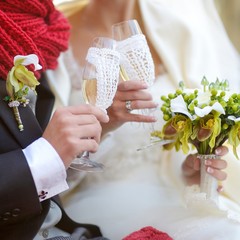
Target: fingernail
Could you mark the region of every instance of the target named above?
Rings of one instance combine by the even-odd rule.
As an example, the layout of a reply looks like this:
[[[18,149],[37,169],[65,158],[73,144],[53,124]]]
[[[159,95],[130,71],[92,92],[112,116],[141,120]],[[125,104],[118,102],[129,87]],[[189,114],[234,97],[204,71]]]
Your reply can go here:
[[[217,155],[221,154],[221,149],[217,148],[215,151],[216,156]]]
[[[148,85],[146,83],[142,83],[142,87],[144,88],[148,88]]]
[[[209,160],[205,160],[205,165],[211,165],[213,163]]]
[[[224,189],[223,186],[218,186],[217,192],[218,191],[219,192],[223,192]]]
[[[207,172],[211,174],[212,173],[214,172],[213,168],[209,167],[207,168]]]

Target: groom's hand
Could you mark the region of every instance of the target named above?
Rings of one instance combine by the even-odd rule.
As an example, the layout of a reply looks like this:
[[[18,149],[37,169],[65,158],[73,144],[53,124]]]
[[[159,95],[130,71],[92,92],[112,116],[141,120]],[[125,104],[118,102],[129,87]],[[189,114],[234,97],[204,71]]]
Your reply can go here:
[[[73,159],[78,155],[84,151],[96,152],[97,151],[100,140],[102,128],[100,122],[108,122],[109,118],[103,111],[96,107],[90,105],[84,104],[83,105],[75,106],[64,107],[60,109],[55,112],[46,129],[43,134],[43,138],[45,138],[53,147],[59,155],[63,161],[66,168],[67,168]]]

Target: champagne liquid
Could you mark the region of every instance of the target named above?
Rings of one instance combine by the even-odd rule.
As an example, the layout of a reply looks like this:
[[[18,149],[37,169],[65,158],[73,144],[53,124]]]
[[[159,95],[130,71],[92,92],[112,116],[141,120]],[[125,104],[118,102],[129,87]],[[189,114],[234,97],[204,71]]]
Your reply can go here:
[[[93,79],[89,80],[84,80],[83,83],[82,87],[83,97],[86,103],[93,105],[97,104],[96,103],[97,93],[97,81],[96,79]]]
[[[129,81],[130,80],[127,73],[124,68],[120,65],[120,75],[123,81]]]

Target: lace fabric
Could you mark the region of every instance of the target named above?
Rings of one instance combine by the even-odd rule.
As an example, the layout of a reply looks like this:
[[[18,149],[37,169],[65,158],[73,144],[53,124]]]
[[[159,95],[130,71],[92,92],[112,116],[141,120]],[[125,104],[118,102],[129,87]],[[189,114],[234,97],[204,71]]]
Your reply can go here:
[[[121,66],[127,74],[129,79],[132,79],[146,82],[149,86],[151,86],[155,77],[154,69],[154,65],[150,51],[145,37],[143,34],[138,34],[130,37],[122,41],[119,41],[117,45],[117,49],[120,53],[121,57],[121,61],[120,62]]]
[[[112,103],[112,100],[116,92],[119,76],[119,68],[120,56],[118,52],[114,50],[105,48],[98,48],[93,47],[89,48],[88,53],[86,59],[88,62],[94,65],[96,69],[97,89],[97,93],[96,106],[101,107],[99,108],[105,109],[109,107]]]

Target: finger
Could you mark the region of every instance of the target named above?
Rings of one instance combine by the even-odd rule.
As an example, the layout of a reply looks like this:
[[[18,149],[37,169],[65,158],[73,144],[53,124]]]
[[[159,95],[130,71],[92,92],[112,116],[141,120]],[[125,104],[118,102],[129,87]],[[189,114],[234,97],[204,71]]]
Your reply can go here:
[[[183,163],[182,166],[183,174],[186,176],[191,176],[195,174],[196,172],[200,170],[200,163],[199,159],[197,159],[196,155],[191,154],[189,155],[188,155],[186,159]]]
[[[188,162],[189,168],[190,166],[193,170],[198,171],[200,170],[200,162],[199,157],[198,159],[196,154],[191,155],[191,158],[189,160],[189,164]]]
[[[228,149],[226,146],[222,146],[218,147],[215,151],[215,154],[219,156],[223,156],[227,154],[229,150]]]
[[[131,81],[124,81],[119,83],[118,86],[117,90],[119,91],[123,91],[123,92],[127,91],[136,90],[147,89],[148,87],[146,83],[139,81],[129,80]]]
[[[65,120],[70,122],[70,124],[75,125],[73,124],[80,125],[84,125],[95,124],[99,122],[96,117],[95,115],[88,115],[84,114],[80,115],[72,115],[68,117],[70,118]]]
[[[205,162],[204,162],[207,167],[209,167],[217,169],[222,170],[227,168],[227,162],[225,160],[219,159],[207,159],[209,160],[205,160]]]
[[[98,149],[99,145],[98,144],[94,139],[89,138],[87,139],[80,139],[79,143],[80,149],[79,147],[80,153],[78,154],[81,154],[81,152],[86,151],[90,151],[88,152],[95,153]]]
[[[63,110],[71,112],[71,113],[76,115],[83,114],[93,114],[94,110],[95,107],[89,104],[78,104],[80,105],[73,106],[69,106],[64,108]]]
[[[101,125],[100,124],[98,120],[95,115],[88,115],[84,114],[80,115],[73,115],[71,113],[64,115],[64,118],[63,115],[58,117],[58,125],[62,127],[60,128],[75,127],[88,125],[95,124]]]
[[[139,122],[152,123],[157,121],[157,119],[155,116],[149,115],[144,115],[127,111],[126,107],[123,108],[121,105],[122,104],[118,105],[115,104],[115,105],[108,109],[108,113],[110,117],[111,121],[109,122],[114,122],[114,121],[118,123],[131,122]],[[120,107],[117,107],[118,106]]]
[[[223,171],[216,169],[215,169],[211,167],[207,167],[207,172],[218,180],[221,181],[226,180],[227,176],[227,174]]]
[[[144,101],[138,100],[136,101],[131,101],[131,108],[134,109],[155,109],[158,105],[158,104],[152,101]]]
[[[99,123],[95,123],[95,124],[76,125],[71,124],[65,127],[59,129],[58,132],[59,137],[66,139],[72,139],[71,141],[69,140],[67,141],[71,142],[78,141],[78,139],[88,138],[92,138],[96,140],[98,142],[100,141],[100,137],[102,130],[102,128],[100,124]]]
[[[133,91],[123,92],[119,92],[115,95],[114,100],[118,99],[119,100],[124,102],[127,101],[132,100],[130,101],[137,100],[148,101],[152,101],[152,96],[150,92],[148,91],[142,90],[138,90],[140,91]]]
[[[90,125],[85,125],[82,127],[75,130],[79,132],[75,133],[78,134],[78,138],[82,139],[85,138],[89,138],[93,139],[97,142],[99,143],[100,141],[100,139],[102,128],[100,124],[88,124]]]
[[[105,112],[101,109],[97,107],[93,106],[89,104],[80,104],[82,105],[74,106],[70,106],[65,109],[64,110],[64,111],[68,111],[72,113],[74,115],[83,115],[81,114],[94,115],[99,121],[103,122],[107,122],[109,121],[109,117],[107,116],[106,112]]]

